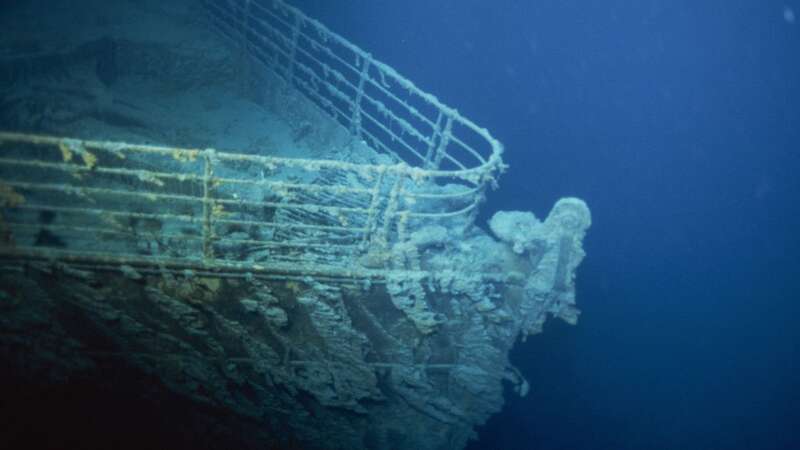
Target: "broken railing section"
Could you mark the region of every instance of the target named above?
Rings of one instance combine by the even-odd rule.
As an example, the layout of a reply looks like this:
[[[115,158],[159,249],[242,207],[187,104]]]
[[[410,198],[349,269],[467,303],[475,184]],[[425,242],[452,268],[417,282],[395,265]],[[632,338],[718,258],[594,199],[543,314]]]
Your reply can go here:
[[[486,174],[502,170],[502,145],[485,130],[441,102],[434,96],[421,90],[391,67],[376,60],[369,54],[300,11],[279,0],[232,0],[226,1],[206,0],[205,4],[212,23],[218,31],[252,59],[299,91],[356,136],[362,139],[375,149],[416,167],[453,172],[473,171]]]
[[[408,264],[396,265],[393,246],[408,239],[408,226],[473,215],[481,199],[480,180],[471,173],[445,174],[400,163],[389,165],[363,165],[344,162],[280,158],[222,152],[209,149],[190,149],[71,139],[13,133],[0,133],[0,188],[9,200],[3,202],[2,216],[5,242],[1,252],[124,264],[171,265],[222,270],[247,270],[357,278],[383,278],[387,270],[419,270]],[[454,189],[438,189],[442,179],[461,183]]]

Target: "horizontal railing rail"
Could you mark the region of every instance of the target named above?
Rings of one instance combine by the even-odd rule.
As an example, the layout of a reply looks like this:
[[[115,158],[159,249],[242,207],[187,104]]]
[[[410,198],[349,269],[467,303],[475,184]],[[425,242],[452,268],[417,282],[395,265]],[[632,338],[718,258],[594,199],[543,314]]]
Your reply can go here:
[[[0,131],[0,254],[97,262],[156,266],[181,264],[197,268],[228,270],[258,267],[283,273],[379,278],[398,267],[388,267],[392,245],[407,240],[406,223],[413,219],[429,221],[467,214],[478,205],[469,194],[455,209],[423,206],[425,200],[454,199],[449,193],[437,193],[436,172],[404,164],[368,165],[337,161],[284,158],[233,153],[209,149],[193,149],[85,140]],[[431,194],[417,193],[427,188],[435,189]],[[350,181],[322,183],[326,179]],[[256,179],[248,174],[261,173]],[[243,162],[247,171],[239,170]]]
[[[302,12],[282,1],[238,0],[219,1],[205,0],[213,24],[219,31],[253,59],[303,94],[337,121],[376,149],[414,166],[438,170],[458,176],[458,172],[485,172],[488,179],[502,168],[502,145],[485,130],[463,116],[456,110],[443,104],[433,95],[423,91],[396,71]]]

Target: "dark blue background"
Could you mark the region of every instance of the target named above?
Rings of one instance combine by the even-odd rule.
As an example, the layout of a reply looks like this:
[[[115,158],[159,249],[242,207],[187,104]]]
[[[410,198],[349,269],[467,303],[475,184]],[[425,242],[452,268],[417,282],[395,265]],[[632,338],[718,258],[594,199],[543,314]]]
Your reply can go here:
[[[800,1],[724,0],[591,1],[555,0],[341,1],[307,0],[294,3],[490,130],[507,145],[506,161],[512,166],[487,204],[487,215],[497,209],[533,210],[541,218],[560,196],[578,196],[589,202],[595,220],[586,240],[587,257],[578,275],[579,304],[584,313],[577,328],[552,321],[545,332],[516,347],[511,359],[530,379],[532,390],[523,400],[509,394],[507,408],[480,430],[480,439],[471,448],[536,449],[800,449],[799,347],[800,275]],[[799,15],[795,24],[785,18],[785,7]]]

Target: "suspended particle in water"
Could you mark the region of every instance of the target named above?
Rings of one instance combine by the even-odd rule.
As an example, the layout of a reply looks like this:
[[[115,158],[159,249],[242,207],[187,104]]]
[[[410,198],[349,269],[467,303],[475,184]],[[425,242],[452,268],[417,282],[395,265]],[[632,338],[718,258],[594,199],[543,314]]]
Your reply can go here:
[[[790,24],[794,24],[796,19],[795,13],[794,12],[792,8],[788,6],[784,6],[783,13],[783,17],[786,22]]]

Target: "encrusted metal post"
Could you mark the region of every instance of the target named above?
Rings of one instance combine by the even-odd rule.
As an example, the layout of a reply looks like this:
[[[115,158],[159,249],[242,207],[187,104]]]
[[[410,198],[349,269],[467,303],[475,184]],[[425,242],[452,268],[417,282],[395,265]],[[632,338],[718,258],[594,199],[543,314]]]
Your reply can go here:
[[[356,96],[353,102],[353,112],[350,129],[351,134],[361,139],[361,101],[364,95],[364,85],[369,76],[369,71],[371,59],[368,54],[362,58],[361,70],[357,89]]]
[[[381,189],[383,182],[385,172],[384,168],[380,168],[377,179],[370,194],[371,198],[366,222],[365,229],[364,244],[368,245],[374,238],[375,231],[377,227],[378,211],[381,199]]]
[[[434,152],[437,147],[437,136],[440,138],[439,143],[443,138],[441,133],[442,121],[444,116],[444,112],[440,109],[438,112],[436,121],[432,132],[427,150],[425,155],[424,162],[426,168],[432,168],[433,164],[432,165]]]
[[[445,150],[449,144],[451,136],[452,131],[453,117],[450,115],[448,115],[446,121],[444,129],[440,134],[441,138],[433,156],[432,167],[434,169],[439,169],[442,160],[445,154]]]
[[[214,149],[207,149],[203,152],[204,162],[203,187],[203,237],[202,241],[203,245],[203,255],[204,261],[208,262],[214,258],[213,249],[213,224],[214,204],[212,196],[212,191],[213,171],[212,160],[214,153]]]
[[[391,228],[393,219],[396,214],[403,189],[403,181],[407,178],[401,173],[396,173],[397,178],[391,190],[384,215],[383,222],[383,228],[379,239],[388,245],[390,241]]]

